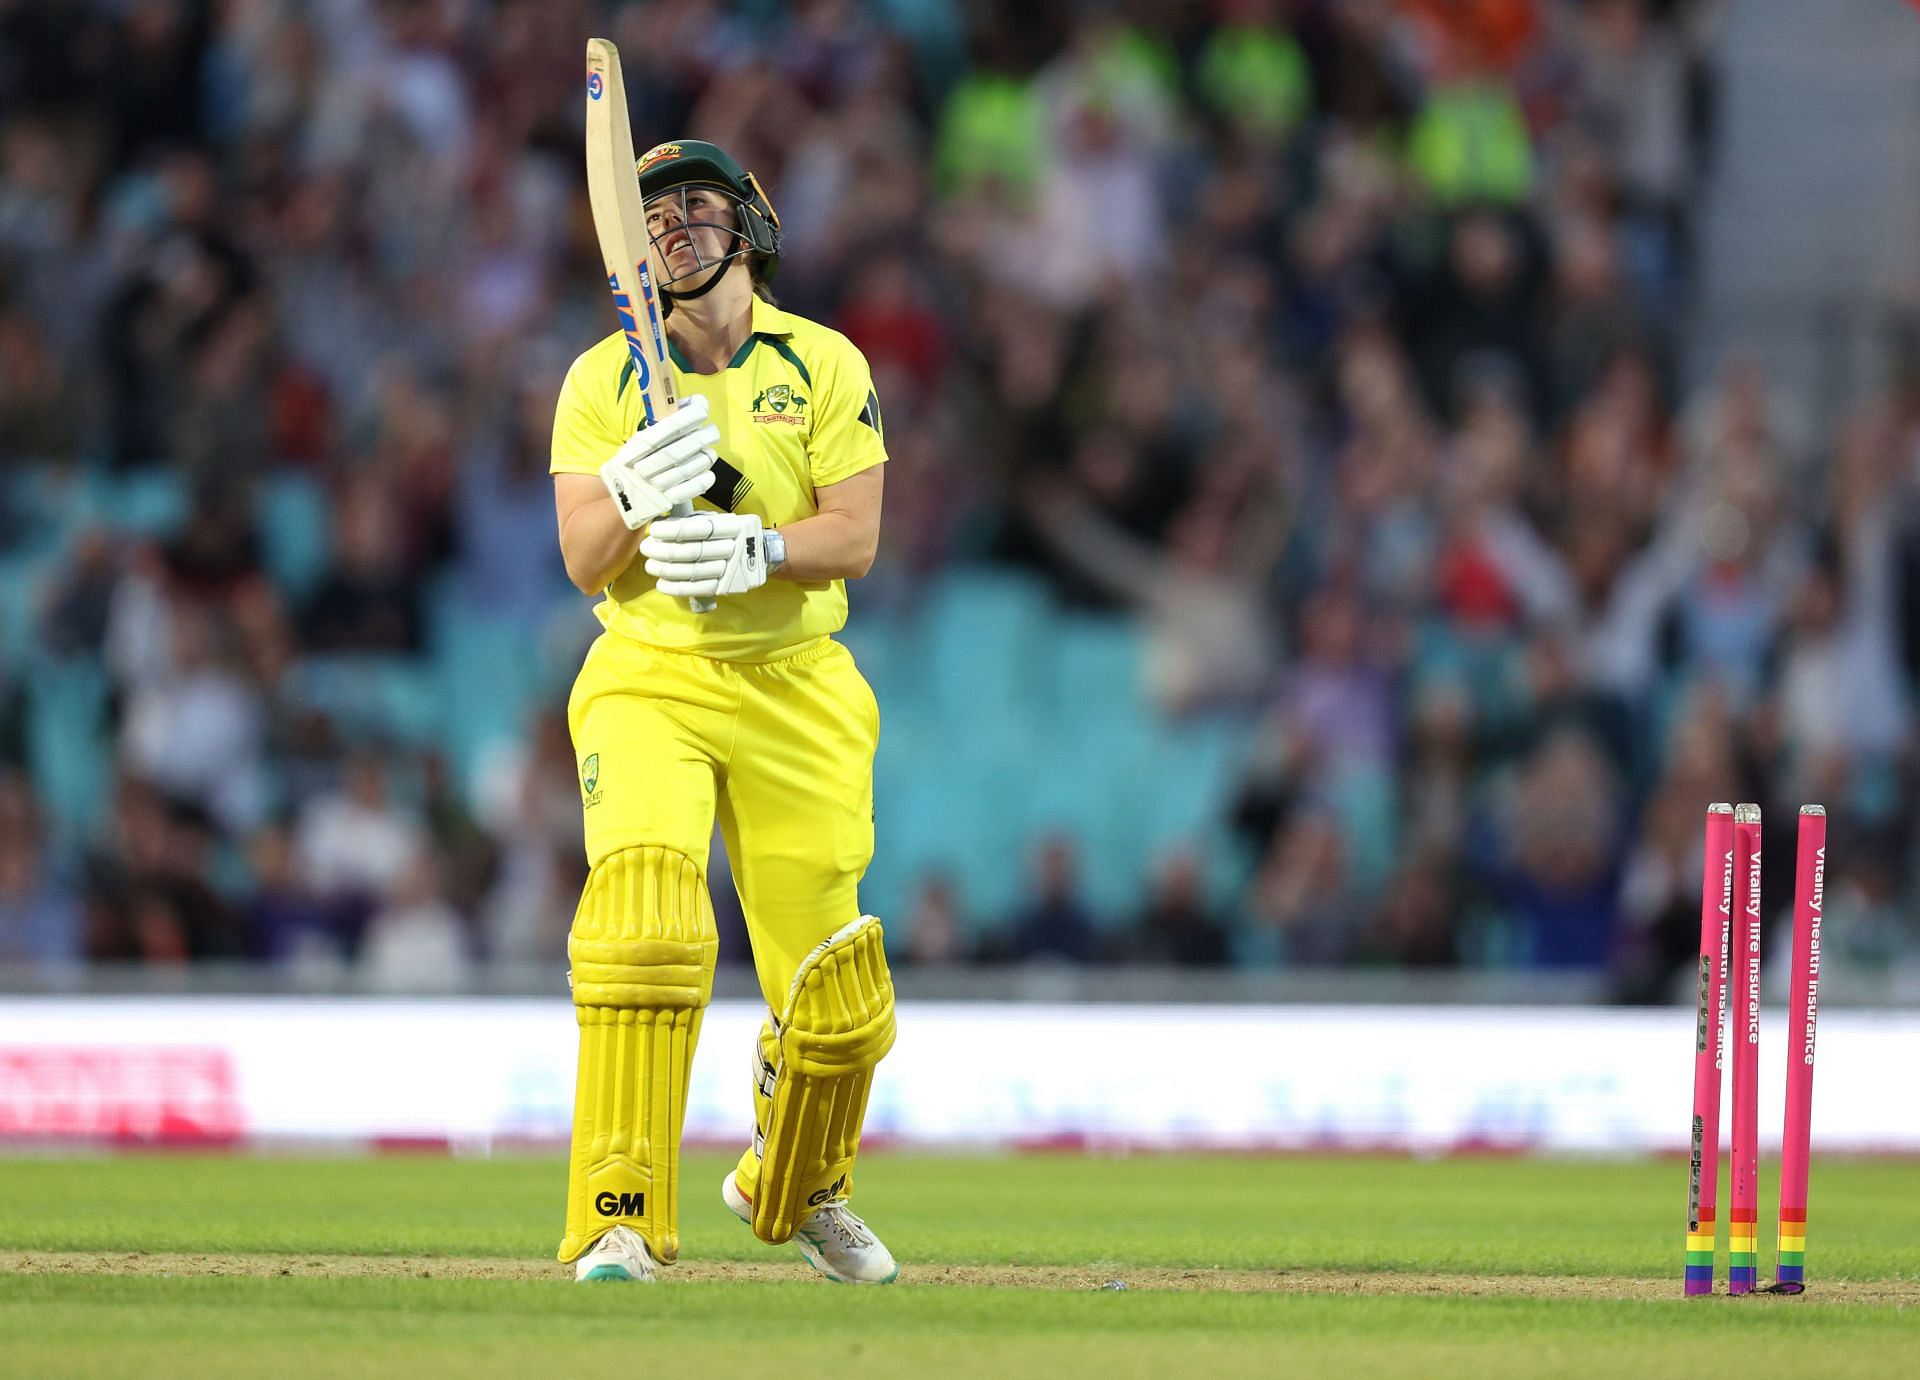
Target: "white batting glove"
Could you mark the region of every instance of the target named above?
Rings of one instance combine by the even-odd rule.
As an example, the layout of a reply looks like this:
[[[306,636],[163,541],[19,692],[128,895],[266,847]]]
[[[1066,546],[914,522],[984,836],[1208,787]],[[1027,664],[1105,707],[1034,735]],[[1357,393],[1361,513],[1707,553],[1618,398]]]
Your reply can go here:
[[[744,593],[764,585],[768,572],[762,521],[757,515],[701,512],[689,517],[656,520],[639,549],[646,558],[645,570],[656,577],[659,592],[675,597],[712,597]]]
[[[600,477],[618,506],[624,523],[632,531],[671,511],[676,504],[703,495],[714,481],[712,470],[717,458],[712,446],[720,439],[718,429],[710,422],[708,399],[697,393],[681,401],[673,413],[638,432],[599,468]]]

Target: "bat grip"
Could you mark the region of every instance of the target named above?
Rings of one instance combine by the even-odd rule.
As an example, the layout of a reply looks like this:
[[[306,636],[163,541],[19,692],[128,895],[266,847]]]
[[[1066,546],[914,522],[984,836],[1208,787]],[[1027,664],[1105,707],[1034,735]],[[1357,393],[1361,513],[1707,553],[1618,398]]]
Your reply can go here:
[[[697,614],[713,612],[717,606],[717,600],[699,595],[687,600],[689,610]],[[693,516],[695,511],[691,502],[684,500],[674,505],[671,516],[678,518]]]

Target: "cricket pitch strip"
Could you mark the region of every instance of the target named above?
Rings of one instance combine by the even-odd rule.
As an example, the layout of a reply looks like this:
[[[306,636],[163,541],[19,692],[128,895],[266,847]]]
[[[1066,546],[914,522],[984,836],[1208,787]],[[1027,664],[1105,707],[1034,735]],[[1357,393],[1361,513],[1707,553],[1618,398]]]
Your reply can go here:
[[[1419,1297],[1557,1298],[1623,1301],[1678,1301],[1680,1296],[1672,1281],[1621,1276],[1479,1275],[1469,1273],[1299,1270],[1183,1269],[1170,1267],[906,1264],[896,1287],[927,1288],[947,1286],[1076,1291],[1103,1289],[1118,1283],[1132,1289],[1163,1291]],[[360,1277],[571,1282],[568,1267],[552,1262],[499,1258],[261,1253],[26,1251],[0,1251],[0,1274],[178,1277]],[[807,1282],[817,1277],[797,1259],[759,1262],[685,1260],[662,1271],[662,1284],[738,1284]],[[1920,1281],[1826,1281],[1799,1298],[1797,1304],[1841,1303],[1920,1307]]]

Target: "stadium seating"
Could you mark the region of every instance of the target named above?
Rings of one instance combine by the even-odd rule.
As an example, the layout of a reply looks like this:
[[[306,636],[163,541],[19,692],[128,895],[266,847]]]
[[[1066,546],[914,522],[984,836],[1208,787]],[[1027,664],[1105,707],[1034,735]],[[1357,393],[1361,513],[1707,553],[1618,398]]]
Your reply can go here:
[[[939,581],[913,613],[884,626],[871,619],[848,639],[882,697],[883,733],[876,769],[877,855],[863,891],[866,904],[902,921],[919,881],[934,871],[948,875],[971,928],[983,932],[1004,920],[1031,891],[1031,848],[1044,835],[1063,833],[1078,847],[1083,895],[1100,921],[1122,924],[1140,909],[1153,864],[1175,845],[1196,846],[1217,882],[1232,863],[1213,843],[1251,731],[1233,718],[1170,723],[1147,700],[1141,678],[1140,631],[1131,621],[1059,611],[1037,581],[1014,573],[959,570]]]
[[[882,742],[876,767],[877,852],[865,899],[904,934],[915,889],[933,872],[952,879],[970,927],[983,932],[1003,922],[1031,892],[1032,847],[1044,835],[1063,833],[1078,846],[1084,897],[1102,921],[1119,924],[1138,911],[1154,863],[1174,845],[1198,845],[1219,878],[1232,864],[1218,847],[1220,814],[1243,759],[1249,729],[1227,718],[1170,723],[1149,702],[1142,687],[1140,631],[1129,619],[1063,611],[1035,577],[1002,569],[960,567],[939,577],[901,607],[863,609],[844,636],[882,703]],[[97,523],[121,537],[164,538],[179,527],[189,505],[176,476],[164,470],[115,475],[30,469],[8,481],[9,508],[24,531],[0,566],[0,656],[28,672],[29,765],[56,826],[74,840],[99,822],[113,773],[109,677],[95,657],[51,658],[37,642],[37,612],[59,554],[78,533]],[[279,689],[287,705],[324,714],[344,742],[374,742],[393,752],[444,752],[459,781],[471,785],[490,754],[524,734],[533,714],[562,703],[570,667],[530,652],[528,629],[475,605],[453,577],[441,576],[428,589],[426,654],[305,654]],[[256,528],[267,573],[291,606],[311,593],[325,573],[328,551],[326,495],[310,477],[286,470],[266,477],[257,489]]]

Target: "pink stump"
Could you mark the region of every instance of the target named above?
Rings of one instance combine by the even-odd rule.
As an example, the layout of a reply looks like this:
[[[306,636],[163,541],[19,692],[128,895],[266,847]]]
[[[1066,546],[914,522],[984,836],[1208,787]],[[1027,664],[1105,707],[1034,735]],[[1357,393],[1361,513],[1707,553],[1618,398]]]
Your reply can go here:
[[[1804,1260],[1810,1143],[1810,1123],[1820,969],[1826,847],[1826,816],[1823,806],[1807,805],[1801,808],[1797,840],[1793,954],[1790,991],[1785,1109],[1783,1128],[1779,1219],[1776,1252],[1776,1293],[1800,1293],[1805,1289]]]
[[[1735,857],[1734,908],[1730,948],[1733,1024],[1729,1293],[1750,1294],[1757,1287],[1757,1251],[1759,986],[1762,855],[1760,806],[1742,803],[1734,811]]]
[[[1724,1078],[1726,981],[1735,871],[1733,808],[1726,804],[1712,804],[1707,809],[1704,843],[1689,1194],[1684,1287],[1687,1296],[1712,1294],[1715,1269],[1722,1083]]]

